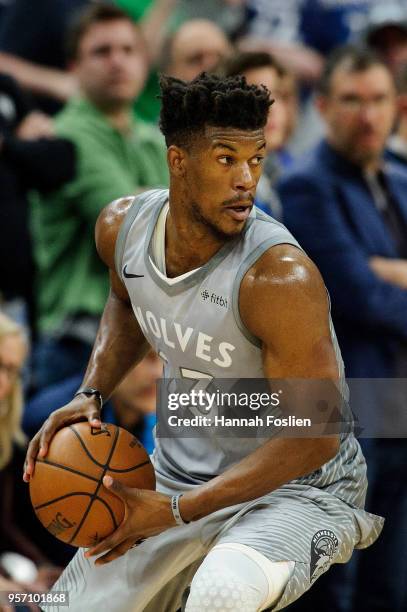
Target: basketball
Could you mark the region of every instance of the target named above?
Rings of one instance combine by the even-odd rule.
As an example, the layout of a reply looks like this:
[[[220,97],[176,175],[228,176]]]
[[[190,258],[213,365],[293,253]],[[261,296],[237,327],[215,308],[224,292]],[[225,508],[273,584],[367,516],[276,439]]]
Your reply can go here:
[[[116,496],[103,486],[102,479],[107,474],[122,482],[125,486],[155,490],[155,477],[154,470],[146,450],[134,436],[125,430],[112,424],[103,424],[102,429],[92,428],[86,421],[65,427],[57,432],[51,442],[46,457],[36,459],[34,475],[30,481],[30,497],[36,515],[45,528],[57,538],[68,544],[79,547],[91,547],[113,532],[120,524],[124,516],[124,505],[121,499]]]

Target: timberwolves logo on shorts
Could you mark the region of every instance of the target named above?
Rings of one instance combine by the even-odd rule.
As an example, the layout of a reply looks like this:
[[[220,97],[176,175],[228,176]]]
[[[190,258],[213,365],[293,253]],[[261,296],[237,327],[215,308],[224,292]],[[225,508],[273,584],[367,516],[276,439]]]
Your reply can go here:
[[[337,538],[333,532],[329,530],[320,530],[313,536],[311,546],[310,582],[312,583],[315,580],[323,573],[327,570],[338,551],[339,544]]]

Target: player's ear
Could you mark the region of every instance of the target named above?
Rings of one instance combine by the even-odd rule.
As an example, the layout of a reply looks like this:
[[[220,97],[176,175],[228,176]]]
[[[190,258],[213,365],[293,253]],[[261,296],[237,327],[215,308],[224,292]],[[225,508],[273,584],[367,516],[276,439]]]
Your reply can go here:
[[[186,151],[182,148],[175,145],[171,145],[167,151],[167,156],[168,166],[171,174],[177,177],[182,177],[185,175],[186,159]]]

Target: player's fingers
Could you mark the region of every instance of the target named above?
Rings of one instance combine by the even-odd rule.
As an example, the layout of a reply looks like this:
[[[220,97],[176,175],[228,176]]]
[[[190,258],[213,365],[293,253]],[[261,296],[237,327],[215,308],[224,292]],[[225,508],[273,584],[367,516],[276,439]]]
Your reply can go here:
[[[87,413],[87,417],[89,424],[93,427],[97,428],[101,428],[102,424],[100,416],[100,409],[93,407],[91,407]]]
[[[125,486],[118,480],[114,479],[110,476],[105,476],[103,479],[103,485],[124,501],[128,499],[130,495],[134,497],[135,490]]]
[[[40,431],[40,437],[39,444],[40,448],[38,456],[42,458],[47,454],[50,442],[56,431],[62,427],[66,423],[66,419],[62,415],[62,411],[56,411],[50,415],[43,425]]]
[[[130,536],[127,532],[125,525],[116,529],[110,536],[100,541],[96,546],[92,547],[85,553],[85,557],[89,557],[97,555],[107,551],[109,551],[119,545]],[[134,537],[133,540],[134,543]]]
[[[131,549],[134,543],[134,538],[128,538],[123,542],[95,561],[95,565],[101,565],[110,562],[119,557],[123,555],[129,550]]]
[[[34,473],[35,460],[37,456],[39,447],[40,430],[32,439],[28,447],[25,460],[24,467],[23,479],[25,482],[29,482],[30,478]]]

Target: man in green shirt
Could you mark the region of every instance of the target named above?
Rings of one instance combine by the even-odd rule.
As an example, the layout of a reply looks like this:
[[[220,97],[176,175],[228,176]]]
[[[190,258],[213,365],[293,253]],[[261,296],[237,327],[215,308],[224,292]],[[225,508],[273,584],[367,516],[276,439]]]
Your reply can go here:
[[[94,228],[97,217],[104,206],[116,198],[155,186],[166,185],[168,181],[165,146],[154,127],[134,121],[132,110],[134,99],[143,87],[147,72],[147,61],[142,36],[129,17],[117,7],[97,4],[85,10],[72,31],[70,41],[70,55],[80,88],[79,96],[71,100],[55,119],[56,134],[70,138],[74,142],[77,153],[77,171],[75,179],[58,191],[46,196],[33,195],[32,225],[37,265],[39,270],[37,287],[39,340],[36,352],[35,366],[38,386],[42,387],[75,374],[82,369],[88,358],[108,290],[108,281],[94,247]]]

